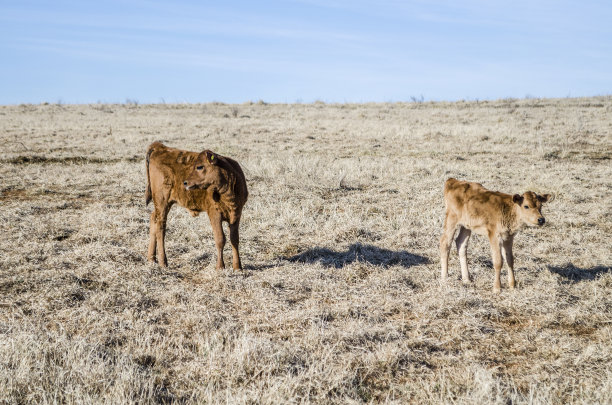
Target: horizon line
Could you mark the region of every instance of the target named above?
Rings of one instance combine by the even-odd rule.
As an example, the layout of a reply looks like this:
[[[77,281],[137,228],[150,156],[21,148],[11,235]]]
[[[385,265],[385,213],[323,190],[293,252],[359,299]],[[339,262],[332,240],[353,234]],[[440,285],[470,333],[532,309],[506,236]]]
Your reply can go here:
[[[217,100],[205,101],[173,101],[167,102],[162,96],[158,102],[141,102],[137,99],[128,97],[123,102],[119,101],[73,102],[65,102],[60,99],[54,102],[49,101],[0,104],[1,107],[20,106],[31,106],[44,105],[67,106],[104,105],[149,106],[152,105],[204,105],[208,104],[217,105],[307,105],[311,104],[340,105],[390,104],[425,104],[448,103],[484,103],[492,102],[560,100],[610,98],[612,97],[612,92],[603,94],[584,96],[575,96],[569,95],[562,97],[553,97],[526,95],[522,97],[477,98],[445,99],[426,99],[421,95],[418,97],[412,96],[407,100],[369,101],[328,101],[320,99],[316,99],[312,101],[304,101],[298,98],[293,102],[289,102],[267,101],[262,99],[255,100],[248,100],[240,102],[230,102]]]

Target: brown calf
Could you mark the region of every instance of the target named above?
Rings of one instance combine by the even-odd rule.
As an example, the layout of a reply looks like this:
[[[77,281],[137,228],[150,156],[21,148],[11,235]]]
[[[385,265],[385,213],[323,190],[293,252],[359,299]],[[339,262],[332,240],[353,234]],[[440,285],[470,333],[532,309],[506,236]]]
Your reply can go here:
[[[156,251],[159,265],[167,266],[164,242],[167,216],[172,205],[176,203],[186,208],[192,216],[197,216],[201,211],[206,211],[212,226],[217,250],[217,269],[224,268],[223,249],[226,241],[222,225],[223,221],[228,222],[233,255],[233,269],[242,269],[239,253],[239,223],[242,209],[247,200],[248,194],[245,177],[238,163],[232,159],[218,155],[208,150],[199,153],[170,148],[159,142],[155,142],[147,148],[146,162],[147,186],[145,196],[147,205],[152,200],[155,206],[150,218],[150,242],[148,252],[148,261],[156,261]]]
[[[444,197],[446,208],[443,232],[440,242],[441,268],[441,276],[444,281],[448,275],[448,262],[450,247],[455,234],[456,226],[459,225],[459,232],[456,243],[459,256],[463,283],[470,282],[467,261],[467,249],[468,241],[472,231],[489,238],[493,263],[495,272],[494,290],[499,291],[501,287],[500,278],[501,268],[503,263],[502,254],[508,265],[508,282],[510,289],[515,287],[512,246],[514,236],[524,224],[541,226],[546,222],[541,212],[542,204],[549,200],[550,194],[538,195],[530,190],[521,195],[517,194],[513,195],[490,191],[484,188],[481,184],[448,178],[444,186]]]

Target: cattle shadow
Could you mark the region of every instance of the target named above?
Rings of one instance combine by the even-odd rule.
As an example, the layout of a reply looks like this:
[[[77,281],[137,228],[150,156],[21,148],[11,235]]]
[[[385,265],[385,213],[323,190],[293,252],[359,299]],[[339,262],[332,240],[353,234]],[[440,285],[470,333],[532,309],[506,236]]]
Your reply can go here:
[[[244,263],[245,257],[241,256],[244,271],[261,271],[272,268],[278,267],[279,263],[265,263],[267,264],[259,263],[254,264],[252,263]],[[216,260],[216,254],[204,253],[190,260],[193,265],[208,265],[211,261]],[[224,252],[224,258],[226,269],[232,269],[232,256],[226,252]]]
[[[210,253],[203,253],[198,256],[193,258],[190,260],[192,264],[204,264],[210,261],[212,256]]]
[[[601,275],[612,272],[612,266],[596,266],[588,268],[581,268],[576,266],[570,262],[561,266],[548,266],[548,270],[563,277],[569,282],[576,282],[591,281],[596,279]]]
[[[279,265],[278,263],[272,264],[264,264],[258,263],[260,264],[243,264],[243,268],[244,270],[257,271],[261,271],[269,269],[278,267]]]
[[[376,266],[388,267],[398,265],[407,268],[417,265],[429,263],[429,259],[423,256],[411,253],[407,251],[394,251],[371,245],[367,245],[359,243],[353,243],[346,251],[340,252],[326,248],[318,247],[312,248],[306,251],[290,257],[283,258],[291,262],[302,263],[314,263],[318,262],[327,267],[332,267],[338,269],[355,262],[362,262],[372,264]]]

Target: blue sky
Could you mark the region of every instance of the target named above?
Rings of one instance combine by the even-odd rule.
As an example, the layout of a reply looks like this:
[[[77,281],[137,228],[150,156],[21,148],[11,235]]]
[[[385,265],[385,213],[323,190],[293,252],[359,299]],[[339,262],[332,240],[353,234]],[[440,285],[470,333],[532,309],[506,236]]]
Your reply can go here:
[[[606,1],[373,1],[345,0],[227,1],[68,1],[0,0],[0,104],[52,102],[77,103],[124,102],[128,99],[142,103],[223,101],[228,103],[263,100],[269,102],[333,102],[406,101],[423,96],[425,100],[494,99],[509,97],[562,97],[612,94],[612,2]]]

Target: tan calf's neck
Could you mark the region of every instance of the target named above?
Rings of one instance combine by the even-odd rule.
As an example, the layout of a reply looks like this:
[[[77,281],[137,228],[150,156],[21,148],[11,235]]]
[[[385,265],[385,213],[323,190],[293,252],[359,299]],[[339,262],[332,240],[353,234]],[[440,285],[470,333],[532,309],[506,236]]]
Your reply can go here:
[[[522,227],[523,223],[520,219],[519,205],[515,204],[512,199],[512,196],[510,196],[504,200],[504,206],[502,210],[502,228],[501,233],[506,234],[510,236],[514,236]]]

